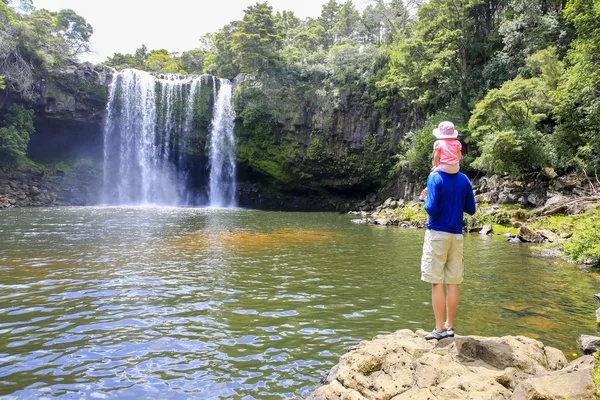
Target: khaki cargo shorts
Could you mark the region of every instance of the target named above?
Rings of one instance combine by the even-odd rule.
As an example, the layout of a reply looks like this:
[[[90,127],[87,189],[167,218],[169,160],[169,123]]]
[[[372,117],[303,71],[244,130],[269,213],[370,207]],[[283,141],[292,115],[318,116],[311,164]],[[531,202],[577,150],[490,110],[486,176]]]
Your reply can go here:
[[[421,265],[421,279],[426,282],[436,284],[460,284],[463,280],[464,273],[463,256],[463,235],[431,230],[427,229],[425,235]]]

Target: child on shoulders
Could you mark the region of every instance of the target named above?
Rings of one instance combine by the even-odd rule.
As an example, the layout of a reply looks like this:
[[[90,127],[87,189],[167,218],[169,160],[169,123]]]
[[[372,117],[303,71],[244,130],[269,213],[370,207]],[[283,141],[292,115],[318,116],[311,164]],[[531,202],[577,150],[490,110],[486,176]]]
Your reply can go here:
[[[459,163],[462,157],[462,144],[456,138],[458,137],[458,133],[455,129],[453,123],[449,121],[442,121],[437,128],[433,130],[433,134],[438,140],[435,141],[433,148],[434,152],[433,161],[433,166],[430,172],[444,172],[450,174],[456,174],[459,170]]]

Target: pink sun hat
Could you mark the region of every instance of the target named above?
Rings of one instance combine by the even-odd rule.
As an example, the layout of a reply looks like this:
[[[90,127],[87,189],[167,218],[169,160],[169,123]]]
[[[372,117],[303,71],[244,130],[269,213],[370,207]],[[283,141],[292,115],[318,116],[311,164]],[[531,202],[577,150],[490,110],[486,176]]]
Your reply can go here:
[[[449,121],[444,121],[439,124],[438,128],[433,130],[433,134],[436,138],[440,139],[453,138],[458,138],[458,132],[455,128],[453,123]]]

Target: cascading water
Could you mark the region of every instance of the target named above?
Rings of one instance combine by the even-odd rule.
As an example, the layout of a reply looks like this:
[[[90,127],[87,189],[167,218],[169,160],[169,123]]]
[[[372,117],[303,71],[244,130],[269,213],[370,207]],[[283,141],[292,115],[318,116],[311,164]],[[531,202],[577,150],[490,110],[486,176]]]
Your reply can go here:
[[[207,131],[214,99],[209,91],[202,95],[208,88],[210,76],[188,77],[177,75],[167,75],[158,80],[146,72],[128,69],[121,72],[117,75],[111,89],[104,139],[104,203],[109,204],[124,204],[187,205],[201,202],[202,179],[197,177],[203,169],[201,151],[202,126]],[[190,176],[196,170],[196,177]]]
[[[222,79],[220,88],[217,96],[210,140],[210,162],[211,166],[210,173],[209,203],[211,207],[235,207],[236,181],[234,122],[235,117],[232,100],[232,85],[230,81]]]

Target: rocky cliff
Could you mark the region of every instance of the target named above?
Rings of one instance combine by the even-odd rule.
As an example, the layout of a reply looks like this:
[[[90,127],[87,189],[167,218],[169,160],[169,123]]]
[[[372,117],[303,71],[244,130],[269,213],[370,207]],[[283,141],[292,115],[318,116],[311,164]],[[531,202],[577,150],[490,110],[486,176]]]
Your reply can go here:
[[[335,399],[358,400],[431,400],[462,399],[495,400],[504,399],[523,400],[594,399],[598,389],[592,375],[596,362],[593,356],[583,356],[569,363],[561,351],[544,345],[536,340],[521,336],[490,337],[468,336],[426,341],[424,331],[403,330],[387,335],[381,335],[352,347],[323,380],[323,385],[310,396],[308,400],[331,400]]]
[[[390,178],[388,174],[394,163],[393,156],[400,148],[404,118],[400,111],[404,109],[399,103],[384,112],[362,98],[367,95],[365,88],[345,89],[328,89],[321,85],[281,72],[250,75],[241,75],[236,78],[236,131],[239,167],[242,182],[257,183],[266,188],[265,192],[276,192],[297,197],[332,198],[338,205],[343,198],[349,203],[358,203],[369,193],[375,192],[384,187]]]

